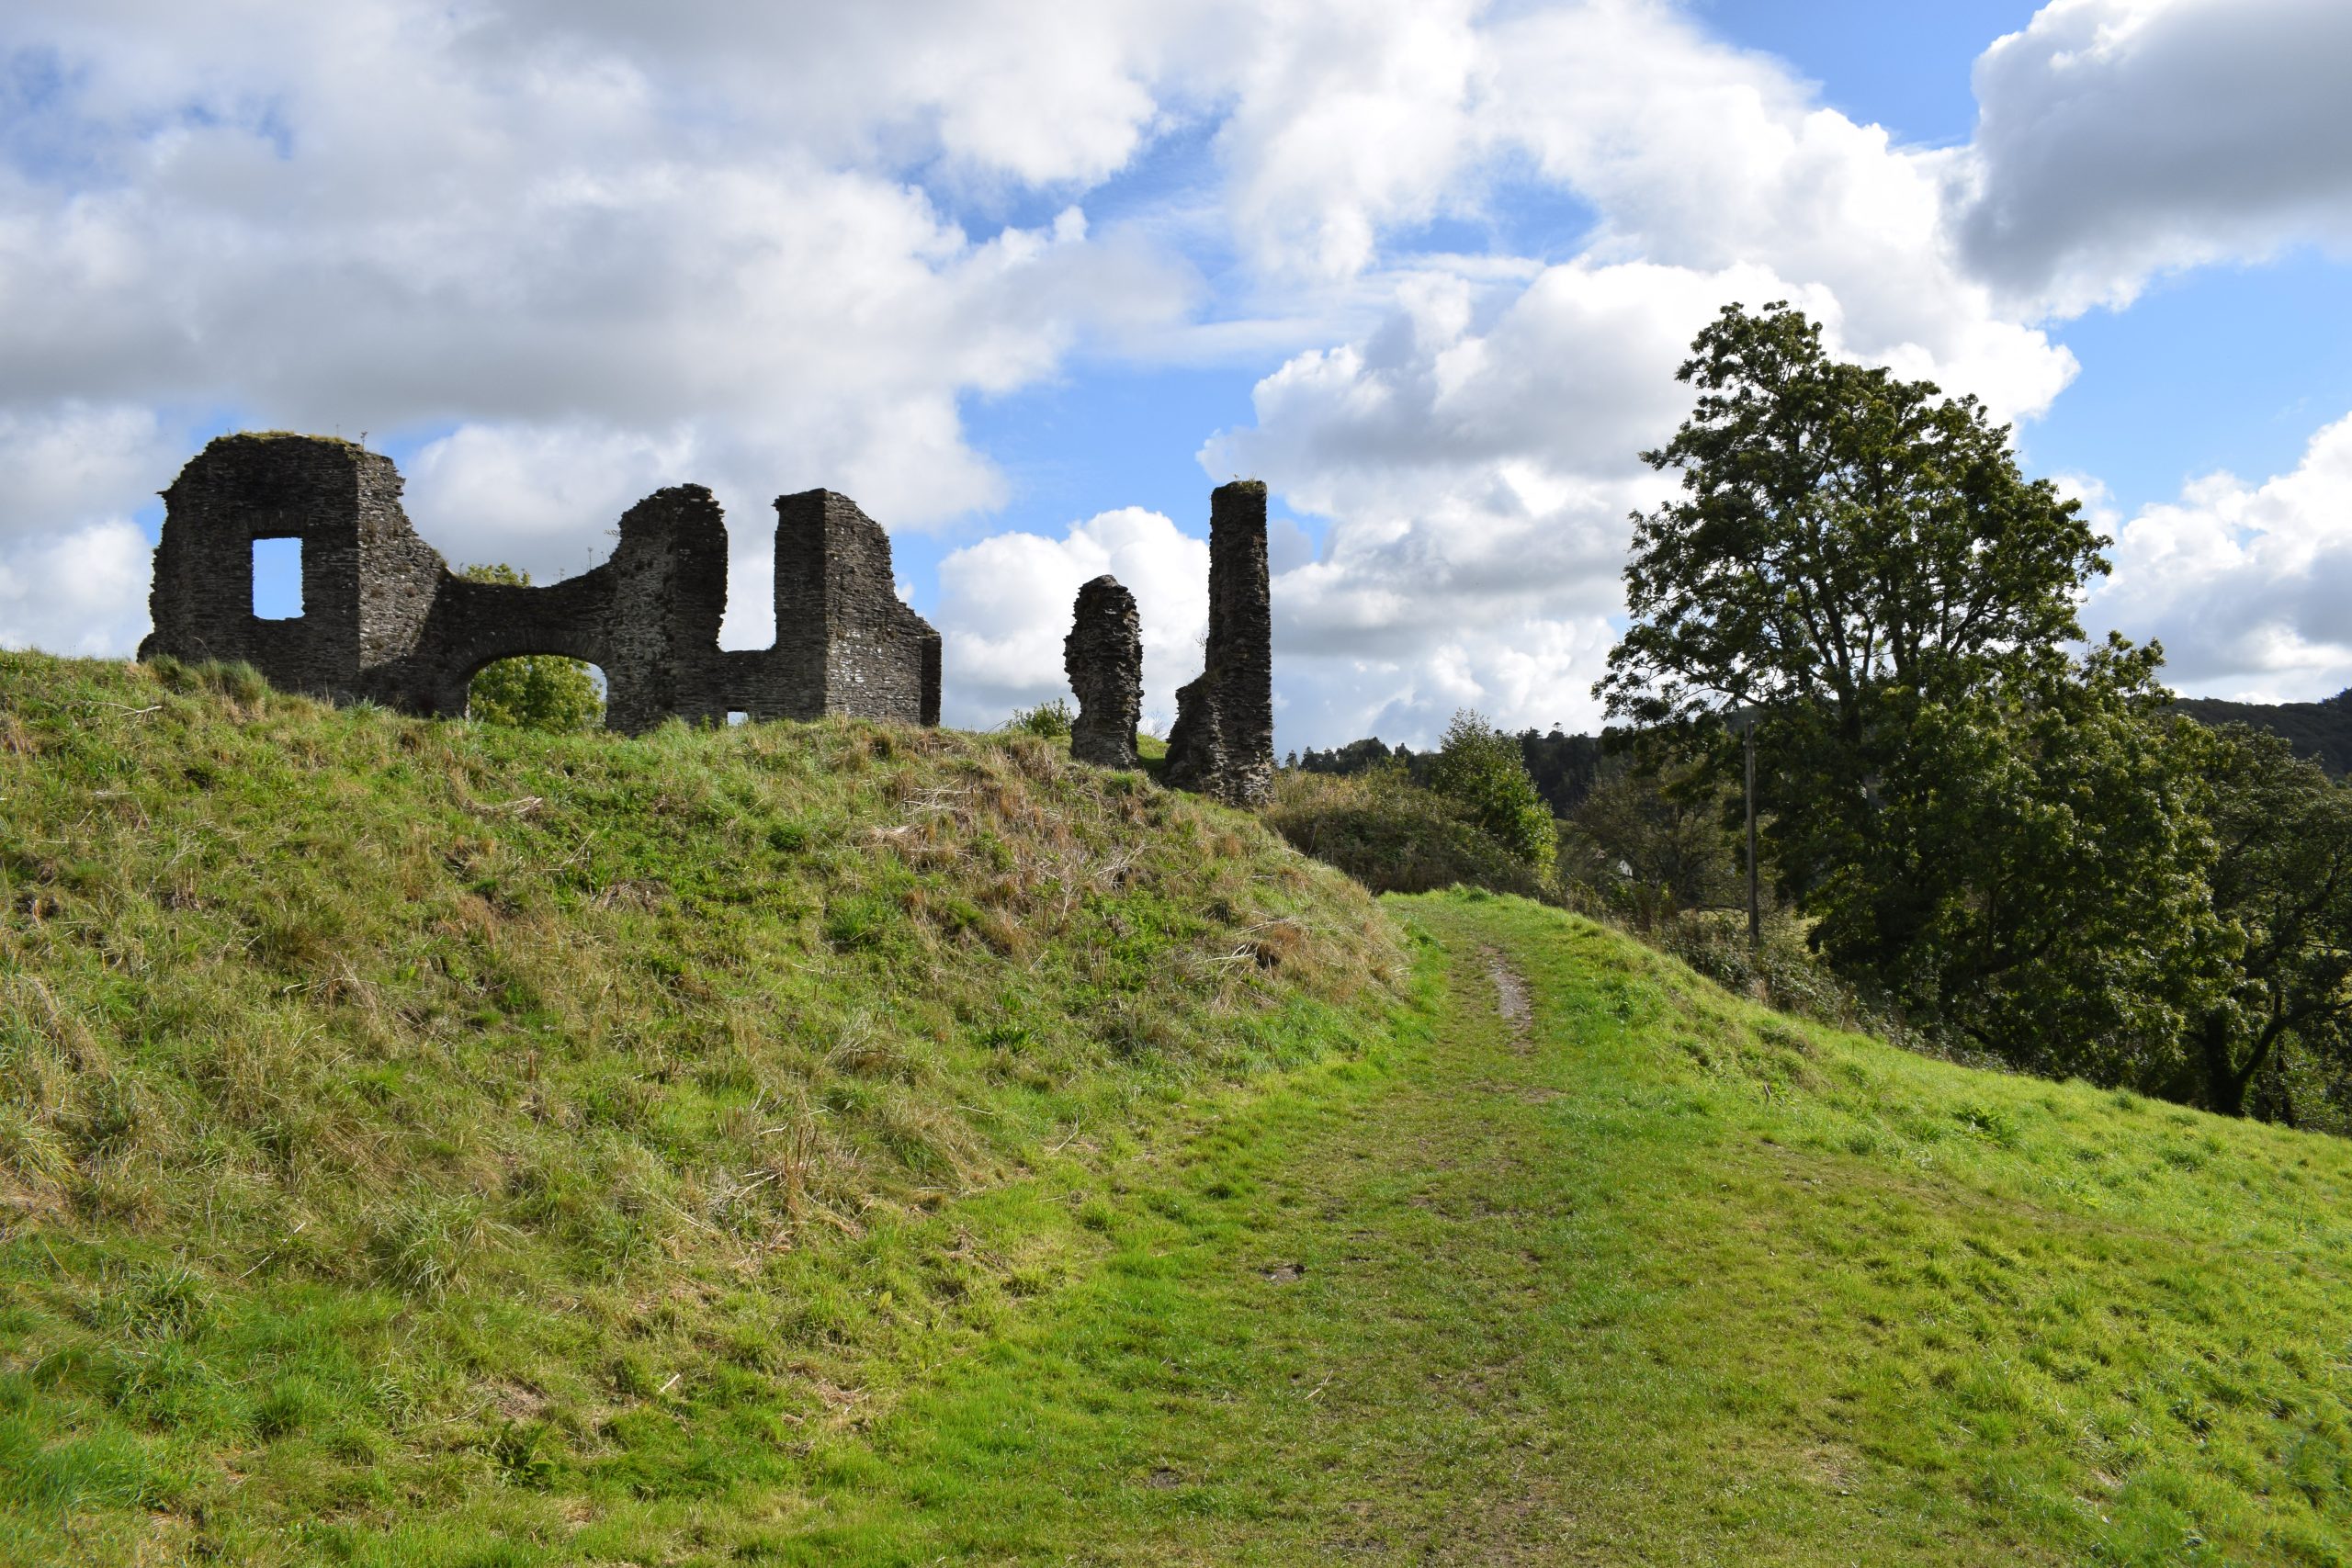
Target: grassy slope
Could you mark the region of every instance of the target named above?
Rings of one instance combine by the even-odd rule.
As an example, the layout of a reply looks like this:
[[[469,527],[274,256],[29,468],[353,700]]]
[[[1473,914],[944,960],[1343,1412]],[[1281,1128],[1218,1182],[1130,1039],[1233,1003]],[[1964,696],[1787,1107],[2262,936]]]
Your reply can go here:
[[[1185,1156],[1132,1168],[1108,1222],[1114,1257],[888,1416],[828,1440],[824,1472],[741,1537],[741,1551],[779,1562],[2060,1563],[2341,1563],[2352,1543],[2352,1302],[2341,1269],[2352,1224],[2352,1148],[2339,1141],[2214,1119],[2101,1090],[1976,1073],[1760,1012],[1600,926],[1520,901],[1454,894],[1398,902],[1446,974],[1433,1029],[1379,1055],[1204,1120]],[[1526,978],[1533,1019],[1521,1041],[1497,1027],[1491,970],[1498,959]]]
[[[168,694],[118,671],[19,660],[0,666],[0,795],[44,803],[6,842],[9,1220],[0,1255],[0,1557],[225,1555],[382,1563],[1104,1562],[2343,1562],[2352,1550],[2352,1145],[2035,1080],[1981,1075],[1761,1012],[1593,924],[1518,901],[1454,894],[1392,902],[1419,941],[1419,1002],[1387,1024],[1385,920],[1233,818],[1064,765],[1045,747],[841,728],[547,743],[267,701]],[[1532,1014],[1522,1036],[1496,1019],[1497,964],[1525,978]]]
[[[560,739],[319,707],[222,671],[164,671],[0,654],[0,1561],[311,1560],[401,1529],[405,1561],[481,1561],[486,1540],[554,1539],[584,1521],[623,1515],[646,1560],[674,1558],[708,1518],[806,1469],[808,1431],[886,1407],[908,1381],[1102,1252],[1094,1214],[1054,1199],[1208,1087],[1351,1048],[1378,1032],[1402,972],[1391,928],[1351,884],[1289,853],[1246,818],[1069,762],[1052,744],[843,724]]]

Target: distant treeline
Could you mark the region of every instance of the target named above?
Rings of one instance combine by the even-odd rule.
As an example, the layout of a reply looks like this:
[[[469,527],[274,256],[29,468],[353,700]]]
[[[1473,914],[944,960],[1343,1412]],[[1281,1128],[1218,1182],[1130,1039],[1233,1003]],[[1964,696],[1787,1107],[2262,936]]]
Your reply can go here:
[[[1555,728],[1545,734],[1530,728],[1516,737],[1530,776],[1555,817],[1566,818],[1591,790],[1599,775],[1602,755],[1601,739],[1585,734],[1567,735]],[[1393,761],[1403,764],[1413,783],[1426,787],[1436,751],[1415,752],[1408,745],[1391,748],[1376,738],[1363,738],[1334,749],[1292,753],[1284,764],[1305,772],[1340,775],[1357,774]]]
[[[2207,726],[2238,723],[2274,734],[2288,741],[2298,755],[2312,760],[2333,774],[2352,774],[2352,688],[2319,702],[2270,705],[2239,703],[2211,699],[2182,699],[2175,706]]]
[[[2338,775],[2352,774],[2352,688],[2322,701],[2267,705],[2183,698],[2176,706],[2209,727],[2236,723],[2280,736],[2300,754]],[[1600,775],[1604,748],[1599,736],[1565,734],[1556,728],[1544,734],[1529,728],[1517,736],[1528,771],[1555,816],[1566,818],[1585,798]],[[1290,754],[1284,765],[1306,772],[1343,776],[1359,774],[1393,761],[1403,765],[1413,783],[1426,787],[1435,751],[1417,752],[1407,744],[1391,748],[1374,736],[1327,750],[1309,749]]]

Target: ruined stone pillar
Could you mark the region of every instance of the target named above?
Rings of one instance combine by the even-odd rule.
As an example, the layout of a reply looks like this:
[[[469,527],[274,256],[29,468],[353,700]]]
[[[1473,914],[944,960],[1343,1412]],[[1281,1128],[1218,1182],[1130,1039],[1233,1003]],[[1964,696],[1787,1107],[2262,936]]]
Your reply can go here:
[[[1178,693],[1178,715],[1170,737],[1165,779],[1170,785],[1200,791],[1231,805],[1253,807],[1272,794],[1273,768],[1270,590],[1267,557],[1266,488],[1261,481],[1244,480],[1219,487],[1212,495],[1208,627],[1204,674]]]
[[[1110,768],[1131,769],[1137,765],[1136,737],[1140,715],[1142,648],[1136,604],[1131,592],[1107,573],[1083,584],[1075,600],[1073,628],[1065,641],[1065,671],[1080,707],[1071,732],[1071,754],[1075,760]]]

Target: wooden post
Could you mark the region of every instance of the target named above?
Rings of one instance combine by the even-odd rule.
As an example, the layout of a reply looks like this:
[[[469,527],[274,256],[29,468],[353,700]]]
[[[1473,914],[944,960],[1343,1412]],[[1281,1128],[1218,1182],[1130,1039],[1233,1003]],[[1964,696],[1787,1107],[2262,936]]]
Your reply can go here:
[[[1747,716],[1745,733],[1746,807],[1746,859],[1748,943],[1752,953],[1760,950],[1760,905],[1758,892],[1757,814],[1755,797],[1756,777],[1755,717],[1752,710]]]

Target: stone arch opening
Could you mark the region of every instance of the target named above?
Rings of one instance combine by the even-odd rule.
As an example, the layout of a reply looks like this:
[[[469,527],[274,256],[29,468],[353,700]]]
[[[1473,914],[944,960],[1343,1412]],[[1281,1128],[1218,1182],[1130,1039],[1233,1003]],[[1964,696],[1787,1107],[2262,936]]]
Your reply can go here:
[[[559,651],[524,651],[479,660],[464,678],[464,716],[472,722],[506,725],[552,733],[568,733],[608,728],[609,682],[603,669],[594,661]]]

